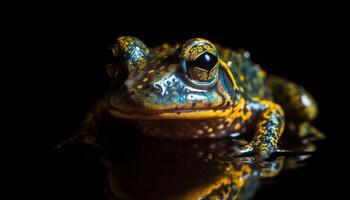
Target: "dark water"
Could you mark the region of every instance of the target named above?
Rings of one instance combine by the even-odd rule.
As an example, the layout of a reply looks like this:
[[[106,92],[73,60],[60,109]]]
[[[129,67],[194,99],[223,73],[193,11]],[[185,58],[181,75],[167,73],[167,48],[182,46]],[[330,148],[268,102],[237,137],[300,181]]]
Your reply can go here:
[[[93,146],[84,144],[68,145],[57,151],[51,161],[55,169],[53,178],[61,184],[58,188],[51,188],[59,195],[73,195],[70,197],[93,199],[209,199],[215,197],[238,197],[242,199],[256,199],[265,198],[272,193],[279,199],[280,191],[293,189],[288,196],[297,195],[312,196],[311,190],[303,194],[306,188],[300,188],[305,182],[310,181],[314,184],[316,180],[308,179],[318,174],[313,174],[318,170],[327,169],[328,165],[320,165],[313,169],[318,162],[323,159],[319,156],[328,156],[323,153],[322,142],[299,142],[290,138],[287,145],[289,150],[301,152],[322,148],[311,156],[290,156],[272,155],[268,161],[258,161],[253,157],[235,157],[231,155],[239,146],[238,138],[228,138],[216,140],[184,141],[174,141],[154,139],[142,135],[135,129],[126,124],[106,125],[99,139]],[[290,183],[295,180],[296,186]],[[61,188],[65,188],[63,194]]]

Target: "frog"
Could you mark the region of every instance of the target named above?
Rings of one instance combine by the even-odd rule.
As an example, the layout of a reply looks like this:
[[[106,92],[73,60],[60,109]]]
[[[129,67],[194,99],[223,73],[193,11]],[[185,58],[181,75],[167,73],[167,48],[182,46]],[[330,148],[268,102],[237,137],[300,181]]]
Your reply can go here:
[[[262,160],[266,159],[279,150],[279,142],[286,127],[296,129],[303,127],[314,128],[310,123],[316,118],[318,111],[316,101],[308,91],[301,86],[284,78],[274,75],[270,75],[258,64],[253,61],[249,52],[243,49],[235,50],[225,47],[202,38],[193,38],[181,43],[171,44],[165,43],[155,47],[149,47],[137,37],[129,36],[119,36],[110,48],[111,57],[110,61],[105,67],[111,84],[105,98],[98,103],[92,110],[85,121],[85,126],[97,126],[96,119],[100,119],[107,115],[112,116],[113,119],[131,122],[144,134],[155,138],[173,140],[199,140],[208,139],[235,138],[239,137],[248,138],[236,151],[237,155],[253,155]],[[85,142],[93,141],[94,136],[83,134]],[[305,137],[301,135],[297,137]]]

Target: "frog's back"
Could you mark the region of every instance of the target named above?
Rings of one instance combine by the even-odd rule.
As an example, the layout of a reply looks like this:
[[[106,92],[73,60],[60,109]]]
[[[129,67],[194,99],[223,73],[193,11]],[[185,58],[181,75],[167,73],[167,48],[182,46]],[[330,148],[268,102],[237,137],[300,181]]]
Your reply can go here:
[[[259,65],[254,63],[250,57],[250,53],[244,50],[234,51],[230,49],[226,48],[222,48],[218,48],[218,49],[221,56],[223,60],[227,63],[236,79],[238,85],[243,88],[245,94],[251,97],[257,97],[266,99],[271,100],[272,98],[268,88],[265,83],[265,75],[266,77],[265,71],[263,71]]]

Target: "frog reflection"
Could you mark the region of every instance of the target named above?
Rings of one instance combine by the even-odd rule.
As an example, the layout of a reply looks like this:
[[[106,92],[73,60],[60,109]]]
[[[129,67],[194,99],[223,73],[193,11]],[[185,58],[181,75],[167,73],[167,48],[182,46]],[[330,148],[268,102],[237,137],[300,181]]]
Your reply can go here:
[[[125,150],[125,155],[120,154],[120,149],[115,149],[107,152],[101,161],[108,171],[108,178],[107,195],[108,199],[113,200],[119,199],[126,200],[136,199],[189,200],[220,199],[224,200],[237,199],[251,199],[265,178],[271,178],[277,176],[289,161],[284,157],[278,157],[270,161],[258,161],[253,157],[237,157],[233,158],[229,156],[238,146],[237,141],[224,139],[216,140],[184,141],[167,141],[145,138],[136,140],[133,145],[127,145],[131,148]],[[298,160],[296,157],[290,159]]]

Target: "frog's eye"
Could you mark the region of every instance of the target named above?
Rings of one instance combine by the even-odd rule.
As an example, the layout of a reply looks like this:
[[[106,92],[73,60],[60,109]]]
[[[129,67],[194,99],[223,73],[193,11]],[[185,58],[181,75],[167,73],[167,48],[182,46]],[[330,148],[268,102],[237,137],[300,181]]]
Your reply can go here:
[[[214,45],[208,41],[200,38],[196,38],[188,41],[181,47],[179,54],[180,58],[182,61],[182,67],[184,71],[187,78],[193,83],[199,86],[209,86],[215,84],[218,78],[218,69],[219,63],[217,51]]]

